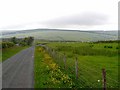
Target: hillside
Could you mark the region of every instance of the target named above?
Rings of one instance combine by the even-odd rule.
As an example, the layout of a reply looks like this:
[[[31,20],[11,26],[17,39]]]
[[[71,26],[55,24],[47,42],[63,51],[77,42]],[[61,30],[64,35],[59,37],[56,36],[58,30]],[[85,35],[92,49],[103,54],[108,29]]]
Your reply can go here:
[[[34,29],[32,30],[27,30],[10,32],[6,33],[8,32],[3,33],[5,32],[2,33],[2,38],[7,38],[15,36],[15,37],[22,38],[27,36],[31,36],[35,37],[35,39],[47,40],[58,41],[91,41],[106,40],[114,40],[118,39],[118,32],[116,31],[88,31],[72,30],[68,30],[52,29]]]

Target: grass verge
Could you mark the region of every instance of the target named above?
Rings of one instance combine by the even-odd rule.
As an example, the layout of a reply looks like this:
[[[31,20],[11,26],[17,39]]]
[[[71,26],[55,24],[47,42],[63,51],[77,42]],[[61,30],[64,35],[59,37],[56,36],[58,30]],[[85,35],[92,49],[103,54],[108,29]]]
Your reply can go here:
[[[28,48],[28,46],[23,47],[17,46],[13,47],[4,49],[2,49],[2,56],[1,54],[2,58],[2,62],[6,60],[20,51],[26,48]]]
[[[70,77],[62,72],[60,68],[53,60],[48,54],[49,53],[46,53],[44,49],[40,47],[36,47],[35,52],[35,58],[34,67],[35,65],[34,72],[35,83],[34,86],[36,88],[62,88],[60,87],[65,88],[73,88],[71,87],[75,84],[72,82],[72,78],[71,80]]]

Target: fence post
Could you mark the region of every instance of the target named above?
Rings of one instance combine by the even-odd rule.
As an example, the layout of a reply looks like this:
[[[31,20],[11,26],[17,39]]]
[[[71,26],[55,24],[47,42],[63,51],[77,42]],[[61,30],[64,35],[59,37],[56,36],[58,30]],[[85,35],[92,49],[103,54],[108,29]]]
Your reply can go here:
[[[48,47],[46,47],[47,52],[48,51]]]
[[[58,60],[60,60],[60,54],[58,54]]]
[[[53,57],[53,49],[51,49],[51,57]]]
[[[103,69],[102,70],[103,82],[103,90],[106,90],[106,71],[107,70]]]
[[[55,58],[57,61],[57,56],[58,54],[56,50],[55,54]]]
[[[50,55],[50,48],[48,48],[48,52]]]
[[[64,69],[66,69],[66,57],[64,52],[64,58],[63,56],[64,64]]]
[[[53,50],[52,54],[53,52],[53,58],[55,58],[55,51]]]
[[[52,58],[52,49],[50,47],[50,55]]]
[[[75,69],[76,79],[78,79],[78,61],[76,56],[75,65]]]

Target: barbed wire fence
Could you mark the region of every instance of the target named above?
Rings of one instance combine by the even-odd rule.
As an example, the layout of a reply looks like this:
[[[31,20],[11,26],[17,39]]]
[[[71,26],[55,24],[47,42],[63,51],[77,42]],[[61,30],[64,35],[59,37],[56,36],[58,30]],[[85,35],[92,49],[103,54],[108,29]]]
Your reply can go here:
[[[89,67],[89,63],[87,62],[85,62],[85,64],[80,63],[76,55],[74,59],[75,60],[70,60],[72,59],[66,57],[68,56],[64,53],[60,53],[49,47],[45,45],[41,45],[55,61],[65,73],[69,75],[69,76],[73,81],[74,82],[73,87],[80,88],[104,88],[102,89],[106,90],[106,88],[113,88],[118,87],[119,84],[117,80],[112,79],[109,74],[108,75],[105,69],[106,68],[103,68],[100,70],[99,71],[94,69],[94,68]],[[93,67],[97,67],[99,66],[93,65]],[[113,82],[114,84],[116,86],[113,86]],[[88,77],[85,77],[86,76]]]

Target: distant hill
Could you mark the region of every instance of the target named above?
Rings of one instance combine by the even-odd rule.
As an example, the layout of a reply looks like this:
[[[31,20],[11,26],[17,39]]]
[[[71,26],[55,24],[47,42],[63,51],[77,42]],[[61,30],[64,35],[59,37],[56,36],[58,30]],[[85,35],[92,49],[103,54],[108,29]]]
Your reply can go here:
[[[2,32],[2,38],[7,38],[15,36],[16,37],[21,38],[29,36],[31,36],[35,37],[35,39],[47,40],[56,41],[93,41],[108,40],[117,40],[118,38],[118,31],[101,31],[103,30],[99,31],[90,31],[74,30],[70,30],[54,29],[33,29],[31,30],[26,30],[6,32]]]

